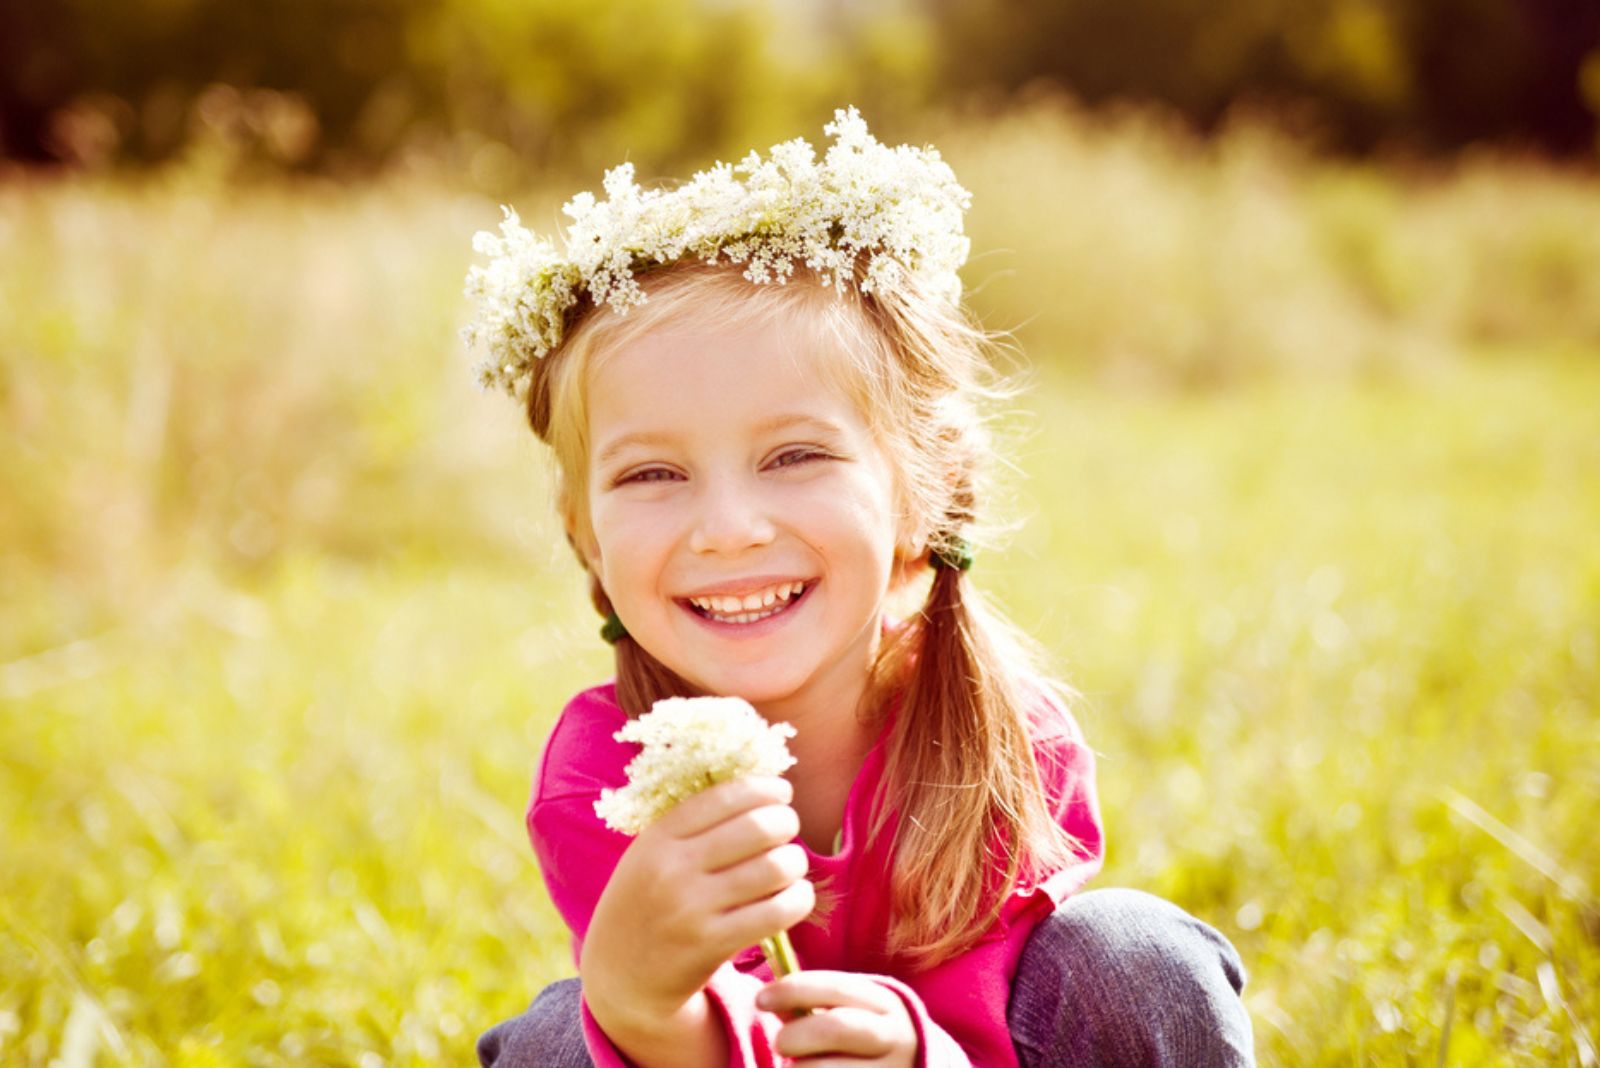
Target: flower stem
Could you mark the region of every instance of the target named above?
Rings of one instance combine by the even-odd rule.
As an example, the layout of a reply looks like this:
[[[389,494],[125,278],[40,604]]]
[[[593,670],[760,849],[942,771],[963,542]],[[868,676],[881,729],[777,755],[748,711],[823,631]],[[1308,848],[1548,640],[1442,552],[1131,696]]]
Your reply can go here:
[[[775,977],[780,978],[801,970],[798,959],[786,931],[780,931],[774,937],[761,940],[761,947]]]

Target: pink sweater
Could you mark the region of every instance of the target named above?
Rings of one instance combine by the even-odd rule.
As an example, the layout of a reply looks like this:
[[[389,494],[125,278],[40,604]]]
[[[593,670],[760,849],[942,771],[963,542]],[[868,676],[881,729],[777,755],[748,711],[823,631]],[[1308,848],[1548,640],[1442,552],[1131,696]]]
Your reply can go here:
[[[888,923],[889,843],[869,840],[869,802],[883,772],[883,739],[869,752],[847,798],[839,853],[823,856],[808,850],[811,880],[827,880],[842,896],[826,922],[807,920],[789,931],[802,967],[869,973],[903,998],[920,1036],[919,1066],[930,1068],[1014,1068],[1018,1064],[1005,1019],[1010,987],[1023,946],[1036,923],[1099,870],[1103,853],[1092,756],[1071,716],[1053,700],[1045,700],[1034,718],[1034,748],[1041,775],[1059,823],[1084,847],[1081,861],[1011,894],[991,930],[967,952],[926,971],[911,972],[885,957],[880,948]],[[605,827],[592,808],[602,789],[626,783],[625,768],[639,747],[612,739],[627,719],[609,684],[581,692],[565,707],[545,747],[527,816],[529,834],[552,899],[572,931],[575,961],[602,890],[631,839]],[[758,948],[751,947],[720,968],[706,988],[727,1029],[733,1065],[775,1068],[781,1059],[770,1048],[780,1019],[754,1008],[754,995],[772,976]],[[583,1023],[591,1054],[598,1068],[624,1068],[628,1063],[600,1029],[584,1005]]]

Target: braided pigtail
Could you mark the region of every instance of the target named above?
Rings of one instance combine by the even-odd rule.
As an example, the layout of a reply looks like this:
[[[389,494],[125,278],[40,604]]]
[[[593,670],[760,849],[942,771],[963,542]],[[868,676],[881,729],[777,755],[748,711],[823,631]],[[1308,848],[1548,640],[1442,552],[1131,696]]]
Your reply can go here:
[[[1040,695],[1022,684],[1014,670],[1016,656],[1007,650],[1001,627],[963,576],[972,556],[963,543],[953,540],[929,554],[934,575],[925,605],[906,627],[886,661],[895,665],[901,697],[888,745],[887,793],[874,814],[874,833],[893,833],[892,915],[886,950],[918,967],[928,967],[963,951],[995,918],[1006,897],[1029,871],[1068,862],[1078,849],[1049,812],[1029,737],[1029,709]]]
[[[990,388],[984,366],[989,337],[908,291],[870,301],[865,308],[885,346],[894,387],[869,406],[901,412],[903,469],[917,492],[908,503],[908,515],[930,517],[928,561],[935,571],[926,602],[886,650],[874,679],[880,708],[898,708],[887,744],[885,786],[873,820],[874,833],[892,833],[891,918],[885,950],[914,967],[928,967],[962,953],[984,935],[1007,897],[1025,876],[1071,864],[1081,850],[1053,816],[1033,752],[1031,722],[1046,698],[1023,639],[963,577],[973,561],[965,533],[976,525],[979,478],[992,451],[979,403],[1004,399],[1004,390]]]

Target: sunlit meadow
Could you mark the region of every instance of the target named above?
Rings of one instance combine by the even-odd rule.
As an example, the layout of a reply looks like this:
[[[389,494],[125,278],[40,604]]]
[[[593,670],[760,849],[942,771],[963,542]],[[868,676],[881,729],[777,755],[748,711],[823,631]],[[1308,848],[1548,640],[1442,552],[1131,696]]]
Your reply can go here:
[[[1200,146],[1139,115],[1103,124],[1045,107],[1003,122],[956,123],[937,139],[976,195],[970,282],[989,325],[1012,327],[1035,368],[1018,423],[1005,515],[1019,524],[975,571],[1085,695],[1080,714],[1098,752],[1111,855],[1102,881],[1168,895],[1226,932],[1245,955],[1259,1052],[1264,1064],[1595,1064],[1600,1022],[1600,715],[1600,181],[1486,157],[1433,173],[1317,163],[1252,127]],[[494,201],[413,177],[363,187],[228,185],[195,167],[148,179],[6,179],[0,197],[0,1064],[471,1064],[474,1036],[572,968],[563,927],[546,900],[520,820],[541,738],[567,695],[608,672],[579,576],[551,521],[543,459],[507,401],[477,392],[456,338],[470,233],[497,221]],[[568,189],[545,189],[519,201],[538,226]]]

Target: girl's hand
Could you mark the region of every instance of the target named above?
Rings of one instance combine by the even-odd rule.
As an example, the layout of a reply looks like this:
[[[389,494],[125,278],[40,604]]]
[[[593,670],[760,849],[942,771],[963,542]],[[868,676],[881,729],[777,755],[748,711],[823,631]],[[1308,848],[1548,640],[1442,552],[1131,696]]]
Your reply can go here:
[[[749,777],[716,785],[684,801],[639,834],[624,853],[598,901],[583,945],[580,971],[591,1010],[608,1032],[614,1026],[642,1035],[671,1025],[700,993],[714,971],[739,950],[796,924],[811,912],[814,902],[804,849],[791,841],[800,831],[789,782],[780,778]]]
[[[817,970],[794,973],[766,985],[757,997],[757,1007],[787,1017],[802,1010],[814,1010],[810,1014],[789,1020],[778,1033],[775,1042],[776,1051],[811,1068],[838,1065],[853,1068],[868,1064],[894,1068],[913,1068],[918,1050],[917,1036],[906,1005],[897,994],[869,978],[855,973]]]

